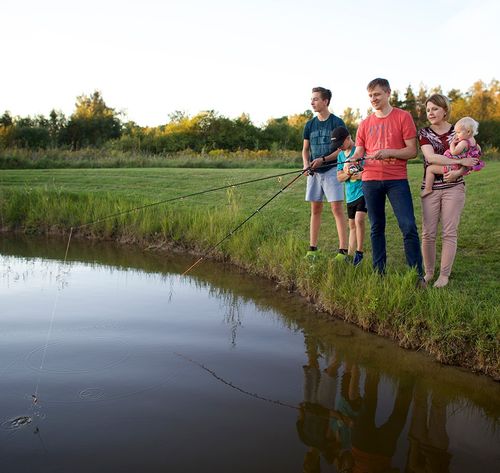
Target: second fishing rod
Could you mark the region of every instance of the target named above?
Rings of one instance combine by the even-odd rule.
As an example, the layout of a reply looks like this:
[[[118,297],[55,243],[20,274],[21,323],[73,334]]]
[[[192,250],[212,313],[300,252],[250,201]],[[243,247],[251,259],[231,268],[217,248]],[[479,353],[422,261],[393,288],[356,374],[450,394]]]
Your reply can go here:
[[[228,239],[237,231],[256,215],[265,207],[287,189],[293,185],[299,178],[305,174],[313,175],[317,171],[323,169],[329,169],[334,166],[342,165],[347,163],[351,163],[355,164],[357,162],[362,161],[363,157],[355,160],[349,160],[338,162],[337,160],[326,163],[313,169],[310,167],[305,168],[295,177],[262,204],[252,213],[235,227],[216,243],[204,252],[204,254],[182,273],[183,277],[205,259],[226,240]]]

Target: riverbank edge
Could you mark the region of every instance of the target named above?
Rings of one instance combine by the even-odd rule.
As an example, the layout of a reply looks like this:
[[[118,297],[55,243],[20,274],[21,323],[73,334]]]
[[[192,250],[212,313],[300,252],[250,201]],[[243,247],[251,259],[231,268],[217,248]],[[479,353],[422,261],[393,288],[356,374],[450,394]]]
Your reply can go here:
[[[277,272],[270,272],[268,268],[263,268],[242,259],[234,257],[228,252],[214,252],[210,255],[206,255],[206,248],[196,244],[196,240],[183,239],[182,243],[159,235],[140,237],[131,233],[120,234],[118,231],[115,237],[75,231],[70,239],[97,241],[109,241],[139,249],[141,251],[151,251],[159,254],[170,252],[190,254],[194,257],[206,259],[232,265],[250,274],[262,277],[287,290],[304,298],[319,311],[325,313],[329,316],[352,324],[366,331],[393,340],[400,348],[424,352],[440,363],[467,369],[473,373],[486,375],[496,381],[500,381],[500,369],[498,359],[498,337],[492,355],[487,357],[484,353],[478,353],[475,347],[475,340],[469,338],[468,343],[453,347],[454,356],[450,357],[450,351],[443,350],[439,339],[426,340],[424,326],[420,333],[410,333],[390,323],[382,316],[380,323],[374,323],[372,318],[367,318],[362,315],[357,317],[348,310],[344,310],[332,300],[325,299],[314,283],[306,277],[301,281],[291,278],[280,277]],[[326,266],[329,270],[342,271],[342,265],[336,264],[334,258],[326,258],[315,267],[310,265],[311,275],[315,280],[313,273],[323,272]],[[37,233],[45,235],[69,238],[69,229],[54,224]],[[4,223],[0,231],[5,233],[34,234],[33,228],[29,227],[6,228]],[[415,288],[415,275],[409,272],[403,278],[412,290],[421,291]],[[370,277],[380,280],[380,276],[371,273]],[[365,275],[372,270],[367,271],[368,265],[364,265]]]

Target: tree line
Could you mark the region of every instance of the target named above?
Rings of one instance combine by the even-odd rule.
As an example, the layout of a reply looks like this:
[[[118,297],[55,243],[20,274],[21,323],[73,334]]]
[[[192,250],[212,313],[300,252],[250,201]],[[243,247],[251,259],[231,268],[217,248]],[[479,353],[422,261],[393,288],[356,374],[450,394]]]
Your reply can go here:
[[[269,119],[261,128],[254,125],[247,113],[232,119],[223,116],[213,110],[203,111],[193,116],[177,111],[169,115],[167,123],[156,127],[142,127],[131,121],[124,120],[122,114],[107,105],[99,90],[90,94],[77,97],[74,111],[68,118],[61,112],[52,109],[48,117],[41,115],[30,117],[13,116],[6,110],[0,118],[0,149],[21,148],[35,150],[59,148],[73,150],[89,147],[105,147],[122,151],[143,152],[155,154],[172,153],[189,149],[201,153],[217,150],[235,151],[240,150],[300,150],[302,146],[302,134],[305,123],[314,115],[308,110],[299,114]],[[480,122],[479,144],[500,148],[500,81],[493,80],[488,84],[478,80],[466,93],[454,88],[446,93],[452,103],[452,122],[466,115],[471,116]],[[434,92],[442,93],[441,87],[428,90],[423,84],[415,94],[410,84],[403,93],[397,90],[392,91],[391,104],[411,112],[417,127],[426,126],[425,99]],[[348,107],[340,115],[353,135],[362,117],[361,111]]]

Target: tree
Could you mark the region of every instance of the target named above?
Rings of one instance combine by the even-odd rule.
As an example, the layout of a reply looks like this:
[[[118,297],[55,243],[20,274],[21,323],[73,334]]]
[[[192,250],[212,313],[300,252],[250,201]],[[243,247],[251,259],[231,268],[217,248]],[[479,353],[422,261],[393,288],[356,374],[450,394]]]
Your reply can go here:
[[[426,109],[426,101],[428,97],[428,93],[426,87],[422,84],[420,84],[418,93],[416,97],[416,116],[417,114],[416,123],[417,128],[425,126],[427,122]]]
[[[463,96],[460,90],[454,88],[449,91],[447,95],[451,102],[457,101],[463,97]]]
[[[393,90],[391,94],[390,100],[390,104],[394,107],[401,108],[403,104],[403,103],[399,98],[399,91],[397,90]]]
[[[111,139],[115,139],[120,137],[122,124],[119,118],[120,114],[105,104],[104,100],[99,91],[95,91],[90,96],[82,95],[78,97],[75,106],[75,111],[71,116],[66,129],[66,141],[70,143],[74,150],[83,146],[99,146]]]
[[[359,109],[354,110],[350,107],[347,107],[344,111],[341,117],[350,133],[354,137],[356,133],[359,124],[361,120],[361,114]]]
[[[170,122],[175,123],[180,123],[185,120],[190,118],[189,117],[185,111],[175,110],[175,111],[169,114],[168,117]]]
[[[5,111],[3,115],[0,118],[0,126],[4,127],[8,127],[13,125],[13,119],[9,111]]]
[[[412,85],[408,85],[405,94],[405,99],[401,106],[402,109],[405,110],[411,114],[414,121],[418,121],[417,104],[416,98],[411,86]]]

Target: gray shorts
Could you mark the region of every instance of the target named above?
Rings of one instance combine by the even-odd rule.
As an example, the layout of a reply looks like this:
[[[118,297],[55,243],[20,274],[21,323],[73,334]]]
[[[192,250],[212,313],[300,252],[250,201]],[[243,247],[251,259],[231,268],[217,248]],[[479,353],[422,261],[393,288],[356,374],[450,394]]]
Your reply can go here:
[[[312,176],[307,176],[307,184],[305,200],[311,202],[323,202],[325,197],[328,202],[343,201],[344,199],[344,187],[343,183],[337,180],[337,168],[333,168],[323,173],[316,173]]]

